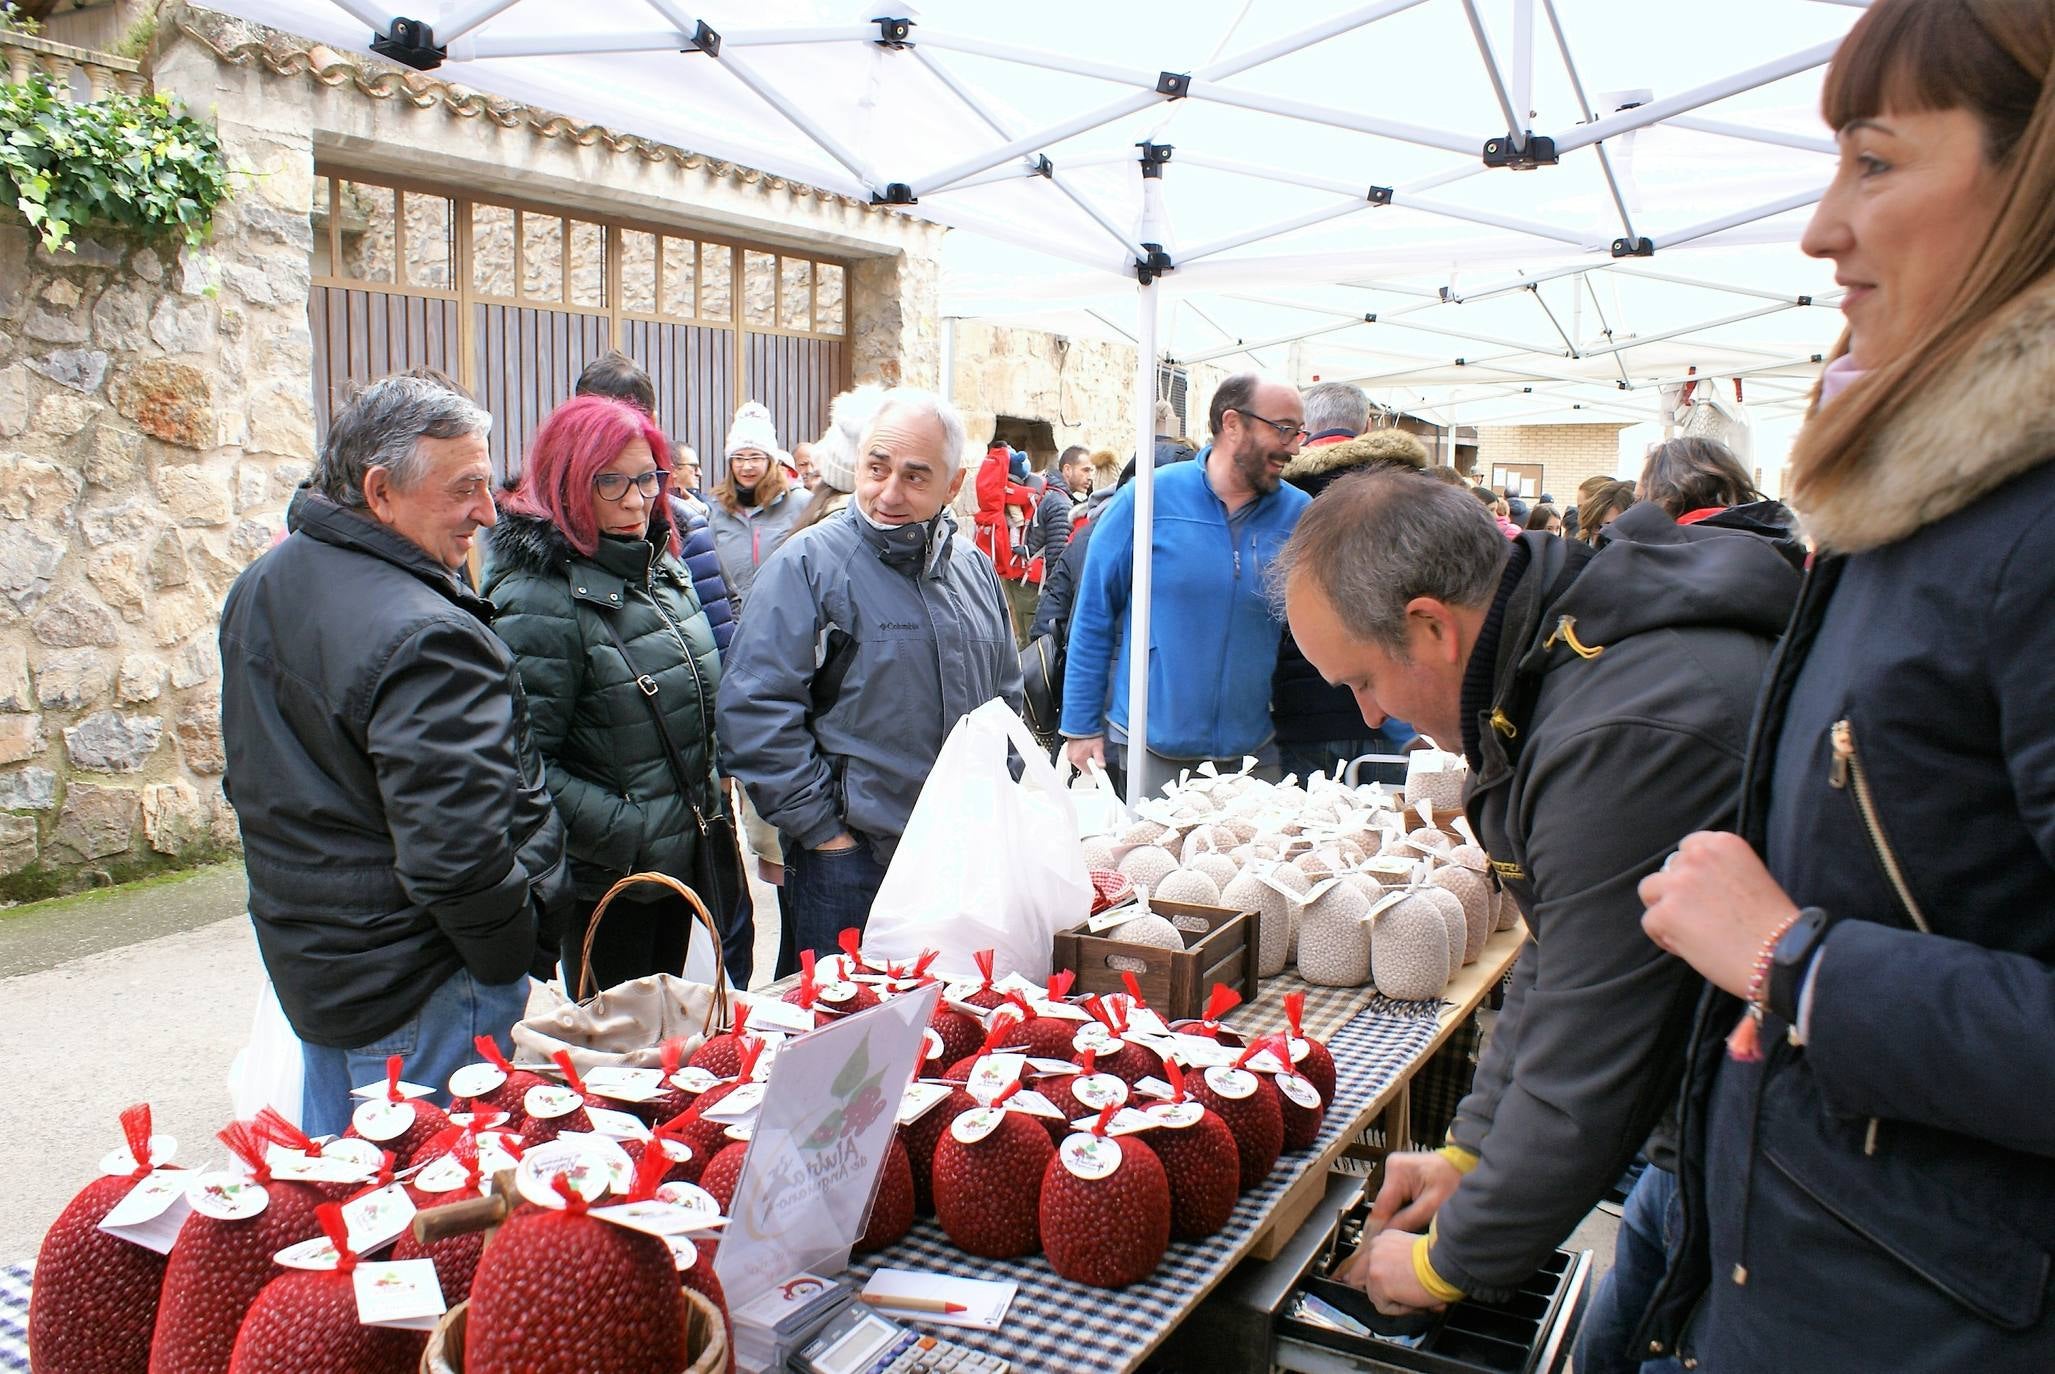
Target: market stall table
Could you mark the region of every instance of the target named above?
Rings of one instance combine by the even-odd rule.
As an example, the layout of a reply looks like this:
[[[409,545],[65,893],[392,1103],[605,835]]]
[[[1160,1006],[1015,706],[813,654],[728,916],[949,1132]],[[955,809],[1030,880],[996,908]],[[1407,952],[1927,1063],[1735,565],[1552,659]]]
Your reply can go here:
[[[938,1327],[953,1342],[1009,1361],[1014,1374],[1048,1371],[1128,1371],[1136,1368],[1241,1260],[1274,1254],[1316,1207],[1332,1167],[1364,1132],[1384,1117],[1387,1143],[1404,1147],[1406,1094],[1410,1081],[1506,975],[1525,940],[1523,928],[1493,935],[1479,961],[1458,971],[1440,1003],[1400,1003],[1377,997],[1371,988],[1332,989],[1309,986],[1292,974],[1264,980],[1259,998],[1226,1018],[1238,1029],[1262,1034],[1285,1030],[1282,998],[1294,989],[1308,992],[1301,1028],[1326,1043],[1337,1061],[1337,1090],[1318,1138],[1308,1149],[1282,1157],[1268,1179],[1242,1196],[1226,1228],[1203,1241],[1173,1243],[1151,1278],[1123,1290],[1097,1289],[1063,1279],[1039,1256],[1013,1261],[988,1261],[957,1250],[932,1220],[918,1220],[906,1238],[885,1250],[853,1258],[847,1274],[860,1283],[877,1268],[897,1267],[1019,1283],[1019,1292],[1000,1331],[989,1333]],[[27,1374],[26,1326],[32,1269],[21,1264],[0,1270],[0,1374]]]

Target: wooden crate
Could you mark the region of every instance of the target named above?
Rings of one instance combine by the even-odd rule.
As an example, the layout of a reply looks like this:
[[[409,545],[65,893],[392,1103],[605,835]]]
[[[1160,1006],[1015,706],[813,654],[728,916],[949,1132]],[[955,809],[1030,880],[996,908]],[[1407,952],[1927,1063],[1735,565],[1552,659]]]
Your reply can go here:
[[[1256,913],[1171,901],[1157,901],[1150,907],[1175,925],[1187,943],[1183,951],[1132,944],[1086,933],[1081,926],[1054,936],[1054,967],[1077,973],[1072,996],[1125,991],[1121,970],[1107,966],[1107,955],[1139,960],[1146,967],[1132,971],[1146,1003],[1169,1021],[1201,1017],[1213,985],[1223,983],[1240,993],[1245,1006],[1258,998],[1259,917]]]

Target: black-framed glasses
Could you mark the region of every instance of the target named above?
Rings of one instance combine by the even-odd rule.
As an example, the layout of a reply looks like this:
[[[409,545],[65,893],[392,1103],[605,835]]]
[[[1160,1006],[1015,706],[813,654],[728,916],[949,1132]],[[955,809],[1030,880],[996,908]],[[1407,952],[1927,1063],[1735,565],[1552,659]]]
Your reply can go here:
[[[1297,437],[1304,437],[1310,432],[1300,423],[1270,419],[1240,407],[1229,407],[1247,418],[1259,421],[1275,430],[1282,439],[1288,442]]]
[[[623,501],[631,484],[646,499],[654,499],[665,487],[670,474],[660,469],[652,469],[631,477],[620,473],[602,473],[595,477],[593,483],[596,494],[603,500],[613,503]]]

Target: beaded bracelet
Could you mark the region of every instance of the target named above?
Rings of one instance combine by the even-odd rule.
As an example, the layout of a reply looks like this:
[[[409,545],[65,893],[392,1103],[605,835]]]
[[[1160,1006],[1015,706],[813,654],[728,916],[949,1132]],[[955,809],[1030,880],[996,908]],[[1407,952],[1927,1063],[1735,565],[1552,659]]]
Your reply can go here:
[[[1777,945],[1798,919],[1799,913],[1795,913],[1778,925],[1764,940],[1755,959],[1745,998],[1747,1007],[1725,1043],[1729,1057],[1740,1062],[1758,1062],[1762,1059],[1759,1026],[1767,1007],[1765,998],[1768,979],[1773,965]]]

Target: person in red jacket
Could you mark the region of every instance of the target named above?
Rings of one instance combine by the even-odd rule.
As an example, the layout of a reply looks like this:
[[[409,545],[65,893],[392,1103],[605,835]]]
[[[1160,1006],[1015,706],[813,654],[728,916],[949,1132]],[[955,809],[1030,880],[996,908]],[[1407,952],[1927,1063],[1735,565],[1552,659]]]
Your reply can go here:
[[[1025,581],[1029,565],[1025,550],[1025,528],[1035,514],[1036,494],[1028,487],[1013,480],[1013,453],[1003,441],[993,440],[976,476],[975,544],[991,559],[1007,593],[1017,640],[1024,642],[1026,629],[1034,610],[1034,589]]]

